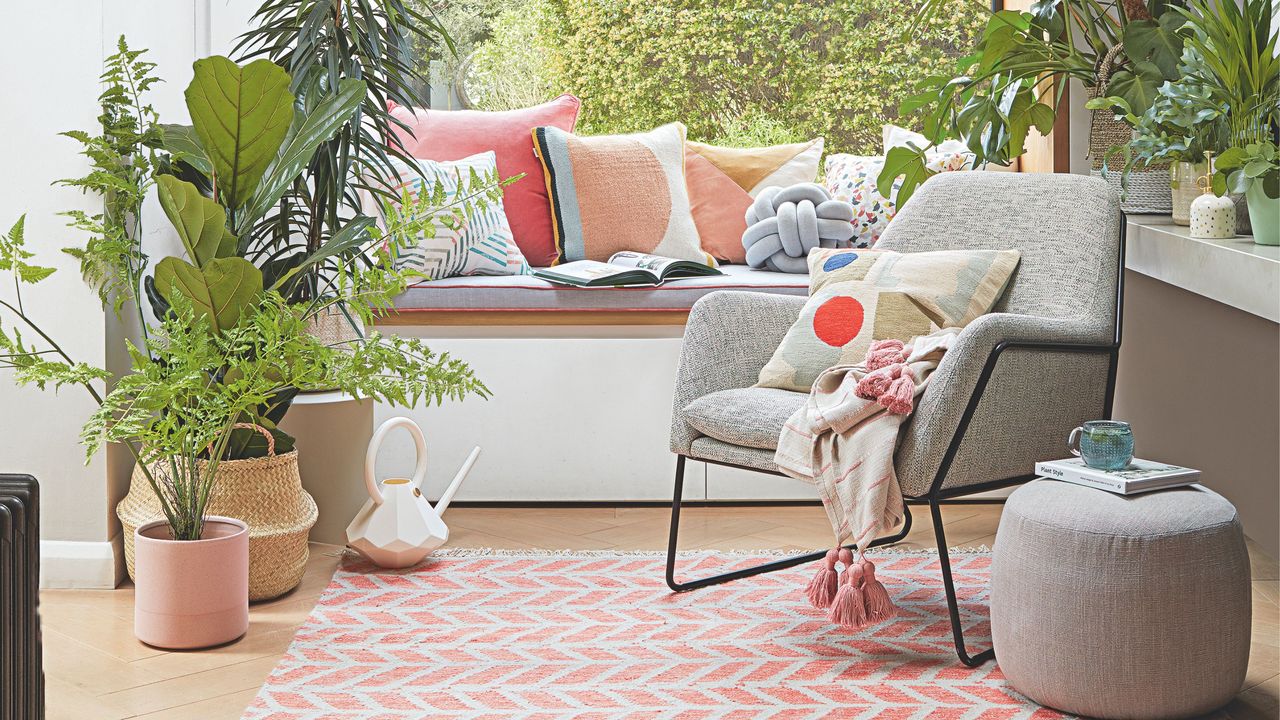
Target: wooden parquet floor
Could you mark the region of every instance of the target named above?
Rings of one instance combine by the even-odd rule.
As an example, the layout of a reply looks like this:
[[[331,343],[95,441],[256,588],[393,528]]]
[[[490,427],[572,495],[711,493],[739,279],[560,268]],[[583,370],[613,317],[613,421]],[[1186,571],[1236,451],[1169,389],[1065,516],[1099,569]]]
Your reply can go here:
[[[123,718],[214,720],[239,718],[304,621],[337,566],[339,547],[315,545],[301,587],[282,598],[252,606],[250,632],[236,643],[210,651],[170,653],[140,644],[132,634],[133,593],[130,584],[111,591],[52,590],[41,593],[49,720],[115,720]],[[665,548],[669,511],[664,508],[509,508],[455,507],[448,512],[452,547],[651,550]],[[760,549],[799,550],[827,546],[832,541],[824,513],[816,506],[686,508],[682,524],[682,548],[734,550]],[[1276,561],[1250,544],[1253,574],[1253,644],[1246,686],[1226,712],[1233,718],[1277,718],[1280,702],[1280,574]],[[954,546],[968,547],[993,544],[1000,506],[952,506],[943,513],[949,542]],[[902,545],[917,548],[934,547],[929,522],[918,522]]]

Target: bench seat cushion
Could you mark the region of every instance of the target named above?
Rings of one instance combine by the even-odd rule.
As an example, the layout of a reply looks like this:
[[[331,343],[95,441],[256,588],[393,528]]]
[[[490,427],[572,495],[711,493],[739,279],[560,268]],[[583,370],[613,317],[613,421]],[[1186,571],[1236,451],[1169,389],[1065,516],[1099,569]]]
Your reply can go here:
[[[578,288],[559,286],[532,276],[479,276],[450,278],[417,284],[409,288],[396,299],[396,309],[401,312],[456,311],[637,311],[687,311],[702,296],[718,290],[737,290],[801,296],[808,295],[808,276],[756,270],[743,266],[730,265],[720,268],[726,275],[671,281],[662,286],[631,288]]]

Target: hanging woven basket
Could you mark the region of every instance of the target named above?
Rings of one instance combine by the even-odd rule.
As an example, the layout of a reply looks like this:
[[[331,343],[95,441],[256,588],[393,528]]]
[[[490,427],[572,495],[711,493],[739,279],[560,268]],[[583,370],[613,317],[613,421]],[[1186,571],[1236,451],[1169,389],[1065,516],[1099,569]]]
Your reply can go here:
[[[318,517],[315,501],[302,487],[296,450],[278,456],[269,432],[257,425],[236,423],[237,428],[257,429],[268,437],[268,457],[220,461],[206,514],[237,518],[249,526],[249,600],[266,600],[283,594],[300,584],[309,555],[308,534]],[[164,517],[160,502],[144,474],[135,466],[129,493],[117,506],[117,514],[123,526],[126,562],[130,579],[135,577],[133,533],[139,525]],[[157,478],[169,471],[161,463],[151,468]]]
[[[1111,147],[1128,144],[1133,138],[1132,127],[1116,118],[1112,109],[1092,110],[1089,143],[1089,154],[1092,175],[1104,178],[1121,196],[1121,209],[1127,213],[1170,214],[1173,208],[1169,164],[1154,165],[1132,169],[1125,184],[1128,188],[1122,186],[1122,171],[1117,168],[1102,169],[1107,152]],[[1123,50],[1123,44],[1117,43],[1101,60],[1095,85],[1088,89],[1089,98],[1105,97],[1114,69],[1115,60]]]

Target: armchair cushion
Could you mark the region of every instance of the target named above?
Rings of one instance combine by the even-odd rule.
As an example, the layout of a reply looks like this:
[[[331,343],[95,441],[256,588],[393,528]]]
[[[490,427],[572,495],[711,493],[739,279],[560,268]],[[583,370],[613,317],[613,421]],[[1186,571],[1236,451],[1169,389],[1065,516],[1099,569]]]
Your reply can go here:
[[[950,250],[904,254],[892,251],[816,249],[809,254],[811,297],[768,363],[761,371],[757,385],[807,392],[820,373],[833,366],[861,363],[873,341],[892,338],[905,341],[944,327],[963,327],[992,308],[1017,266],[1020,253],[1015,250]]]
[[[670,445],[673,453],[690,454],[691,443],[702,434],[690,425],[684,415],[684,409],[696,399],[718,391],[748,387],[754,383],[760,370],[773,352],[805,302],[804,298],[755,292],[719,291],[704,296],[694,304],[686,326],[674,396]]]
[[[807,394],[772,388],[753,388],[718,391],[698,398],[684,408],[683,417],[694,429],[705,435],[733,445],[770,450],[776,449],[783,425],[791,415],[805,403]]]

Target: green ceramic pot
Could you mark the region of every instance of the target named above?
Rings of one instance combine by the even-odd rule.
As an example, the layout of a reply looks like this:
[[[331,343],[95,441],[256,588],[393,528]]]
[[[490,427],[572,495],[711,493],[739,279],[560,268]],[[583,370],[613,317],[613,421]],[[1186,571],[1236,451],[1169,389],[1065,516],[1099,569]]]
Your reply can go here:
[[[1271,198],[1266,196],[1261,182],[1252,182],[1246,194],[1254,242],[1261,245],[1280,245],[1280,198]]]

